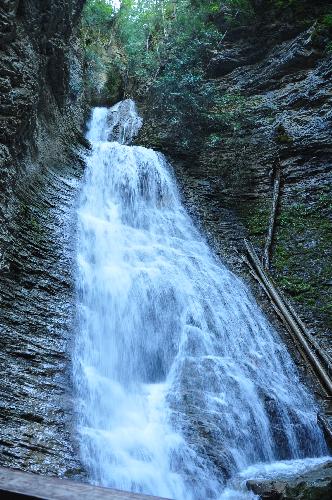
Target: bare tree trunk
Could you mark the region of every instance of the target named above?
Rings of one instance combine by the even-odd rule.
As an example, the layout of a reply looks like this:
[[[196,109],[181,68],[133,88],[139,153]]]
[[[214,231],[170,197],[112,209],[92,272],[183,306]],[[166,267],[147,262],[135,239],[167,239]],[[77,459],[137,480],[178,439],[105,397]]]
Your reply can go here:
[[[268,270],[270,266],[271,252],[274,235],[275,231],[275,227],[279,202],[280,195],[281,173],[281,169],[279,159],[275,164],[274,184],[272,205],[267,236],[264,251],[262,260],[264,268]]]

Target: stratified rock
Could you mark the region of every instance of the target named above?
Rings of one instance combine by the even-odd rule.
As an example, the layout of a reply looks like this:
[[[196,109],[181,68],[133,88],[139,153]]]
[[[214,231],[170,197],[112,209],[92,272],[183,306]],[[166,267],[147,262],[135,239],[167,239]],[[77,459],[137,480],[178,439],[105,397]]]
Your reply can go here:
[[[212,132],[203,128],[195,120],[189,121],[181,140],[176,134],[175,119],[161,112],[158,116],[150,107],[138,142],[164,151],[172,160],[187,209],[200,224],[212,245],[234,270],[250,280],[241,256],[245,254],[244,238],[250,238],[259,250],[264,248],[273,196],[273,179],[276,165],[280,166],[282,178],[277,218],[273,243],[271,273],[315,337],[324,351],[331,353],[331,292],[329,284],[332,266],[331,240],[332,236],[332,173],[331,162],[332,140],[331,88],[332,54],[327,48],[331,36],[319,23],[327,2],[293,2],[302,5],[304,11],[292,15],[292,6],[274,13],[271,0],[256,0],[255,5],[258,10],[254,17],[234,28],[222,24],[222,40],[210,53],[210,59],[207,65],[207,86],[213,80],[215,95],[209,101],[221,114],[225,111],[226,119],[218,121]],[[310,379],[301,355],[288,334],[284,339],[304,378]],[[260,288],[251,280],[257,297],[276,326],[280,327],[275,314]],[[266,403],[273,421],[274,403],[272,398]],[[285,441],[276,439],[280,451],[287,449]],[[195,424],[192,429],[194,435],[199,435],[200,427]],[[200,415],[201,409],[199,404],[193,411],[196,416]],[[225,101],[224,105],[217,106],[218,99]],[[175,117],[181,123],[181,114]]]
[[[67,346],[71,339],[73,314],[72,239],[72,226],[74,203],[82,167],[72,149],[80,139],[84,119],[83,73],[81,51],[75,31],[83,0],[1,0],[0,5],[0,291],[1,302],[0,315],[0,373],[0,465],[36,472],[59,475],[76,475],[81,471],[77,452],[71,438],[72,413],[70,381],[70,363]]]

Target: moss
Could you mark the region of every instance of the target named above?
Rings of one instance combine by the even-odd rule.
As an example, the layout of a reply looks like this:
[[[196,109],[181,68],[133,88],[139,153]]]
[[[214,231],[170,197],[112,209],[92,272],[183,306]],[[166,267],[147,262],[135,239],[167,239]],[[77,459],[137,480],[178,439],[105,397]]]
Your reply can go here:
[[[321,20],[321,25],[330,30],[332,29],[332,13],[327,13],[329,14],[324,15]]]
[[[37,241],[40,239],[43,233],[43,228],[37,218],[33,214],[31,209],[25,202],[21,202],[19,211],[20,225],[22,222],[25,227]]]
[[[290,295],[297,296],[302,295],[303,293],[311,291],[312,287],[309,283],[303,280],[297,276],[284,276],[279,279],[281,285],[284,289],[290,293]]]
[[[266,203],[262,204],[258,204],[255,208],[251,210],[248,218],[246,222],[247,227],[251,236],[259,236],[266,235],[268,228],[269,218],[270,214],[270,210]]]
[[[29,212],[29,208],[27,204],[25,202],[21,202],[20,204],[19,211],[20,215],[24,218],[26,218],[27,217]]]
[[[39,233],[39,235],[42,231],[41,225],[40,224],[35,218],[31,217],[30,222],[29,220],[30,226],[35,233]]]
[[[276,246],[274,254],[274,265],[277,271],[281,272],[288,267],[289,263],[290,257],[289,251],[283,246],[279,244],[279,245]]]
[[[241,205],[242,212],[238,214],[246,228],[247,228],[249,237],[252,242],[259,247],[263,248],[265,243],[269,222],[271,207],[270,199],[265,201],[262,201],[251,204]]]
[[[332,42],[328,42],[325,49],[328,54],[332,53]]]
[[[288,144],[293,142],[293,139],[289,136],[285,134],[282,134],[277,136],[277,141],[282,144]]]
[[[319,308],[320,313],[321,313],[328,328],[332,328],[332,301],[330,300],[323,305]]]
[[[327,325],[331,325],[331,313],[330,286],[325,284],[331,281],[332,271],[332,258],[330,244],[332,237],[332,226],[330,215],[332,204],[332,195],[322,189],[321,194],[309,202],[303,198],[293,205],[282,208],[278,223],[275,248],[273,256],[273,266],[277,283],[296,301],[308,308]]]
[[[296,302],[315,315],[325,327],[332,327],[332,306],[330,296],[331,289],[330,285],[332,273],[332,259],[330,245],[332,238],[332,225],[330,217],[332,206],[332,193],[329,187],[323,186],[313,199],[307,200],[302,188],[295,192],[293,198],[297,200],[292,205],[282,206],[277,219],[276,234],[272,260],[272,270],[276,281],[282,290]],[[269,200],[249,206],[245,213],[241,213],[241,218],[248,230],[251,239],[260,249],[264,247],[271,207]]]
[[[207,110],[203,113],[203,117],[209,129],[216,129],[215,132],[218,133],[220,127],[230,127],[237,130],[243,125],[246,111],[247,112],[255,105],[254,101],[241,94],[220,94],[217,88],[216,92],[210,96],[209,106]]]
[[[325,48],[325,52],[327,53],[331,52],[332,48],[332,44],[331,40],[332,34],[332,12],[328,11],[317,19],[317,23],[315,27],[315,30],[313,34],[313,40],[314,44],[321,48]]]
[[[207,138],[206,145],[209,148],[213,148],[221,144],[222,138],[219,134],[215,133],[213,134],[212,134]]]
[[[64,474],[65,477],[68,478],[76,478],[80,476],[82,476],[81,477],[85,475],[85,472],[83,468],[81,467],[77,467],[75,468],[67,469]]]

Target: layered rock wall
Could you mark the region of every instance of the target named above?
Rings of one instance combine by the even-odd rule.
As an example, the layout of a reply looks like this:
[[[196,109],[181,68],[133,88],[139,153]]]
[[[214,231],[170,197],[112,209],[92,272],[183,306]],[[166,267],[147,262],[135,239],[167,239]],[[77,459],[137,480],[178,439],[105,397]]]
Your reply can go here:
[[[267,235],[273,195],[273,187],[277,169],[281,170],[281,187],[271,254],[271,270],[277,282],[326,350],[331,350],[331,286],[332,256],[330,244],[332,233],[332,174],[331,151],[332,146],[331,83],[332,59],[330,18],[327,12],[332,12],[332,2],[283,2],[283,9],[271,0],[256,0],[254,16],[233,26],[227,25],[227,13],[221,13],[217,20],[223,40],[209,55],[206,71],[206,83],[213,82],[219,96],[224,99],[225,107],[218,111],[229,115],[224,125],[215,131],[203,130],[207,137],[197,137],[197,144],[191,142],[189,151],[181,151],[176,137],[172,136],[172,129],[162,117],[150,117],[140,140],[165,152],[174,163],[187,205],[194,216],[196,215],[219,252],[239,271],[244,271],[237,254],[244,252],[243,237],[250,237],[259,252],[263,251]],[[192,130],[198,127],[193,122]]]
[[[80,467],[71,437],[72,413],[68,345],[71,340],[73,313],[72,247],[74,236],[72,225],[78,182],[83,168],[75,149],[81,140],[84,118],[84,100],[82,54],[76,31],[83,0],[2,0],[0,7],[0,197],[0,288],[1,306],[0,311],[1,345],[0,368],[1,374],[0,395],[0,465],[50,474],[73,476],[80,473]]]

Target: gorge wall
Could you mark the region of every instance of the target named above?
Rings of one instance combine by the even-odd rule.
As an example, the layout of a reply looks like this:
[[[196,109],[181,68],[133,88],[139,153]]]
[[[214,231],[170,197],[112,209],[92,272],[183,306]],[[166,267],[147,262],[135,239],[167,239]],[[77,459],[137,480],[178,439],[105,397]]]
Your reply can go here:
[[[67,348],[72,317],[72,264],[68,247],[73,239],[71,232],[70,219],[78,179],[82,169],[75,147],[80,143],[84,119],[83,67],[80,44],[76,32],[84,0],[2,0],[0,8],[0,151],[1,177],[0,222],[2,230],[0,236],[1,354],[0,369],[2,374],[0,412],[0,433],[1,465],[45,473],[74,476],[79,466],[74,456],[70,438],[71,404],[67,391],[70,384],[68,369]]]
[[[210,51],[206,62],[205,85],[212,84],[223,100],[223,108],[210,111],[210,115],[224,113],[224,124],[218,128],[202,130],[196,121],[186,126],[194,138],[187,149],[180,144],[171,122],[162,116],[154,116],[148,105],[146,125],[139,140],[162,150],[172,159],[188,208],[204,228],[217,250],[233,268],[242,273],[247,273],[238,255],[244,253],[243,237],[251,238],[259,253],[263,251],[271,212],[274,180],[278,168],[281,172],[281,188],[272,250],[271,273],[326,351],[331,351],[331,280],[332,258],[330,243],[332,234],[331,104],[331,75],[332,65],[330,16],[325,14],[331,7],[331,2],[277,2],[263,0],[254,2],[254,16],[230,26],[227,22],[227,8],[214,21],[225,35],[220,44]],[[200,134],[193,135],[196,128]]]

